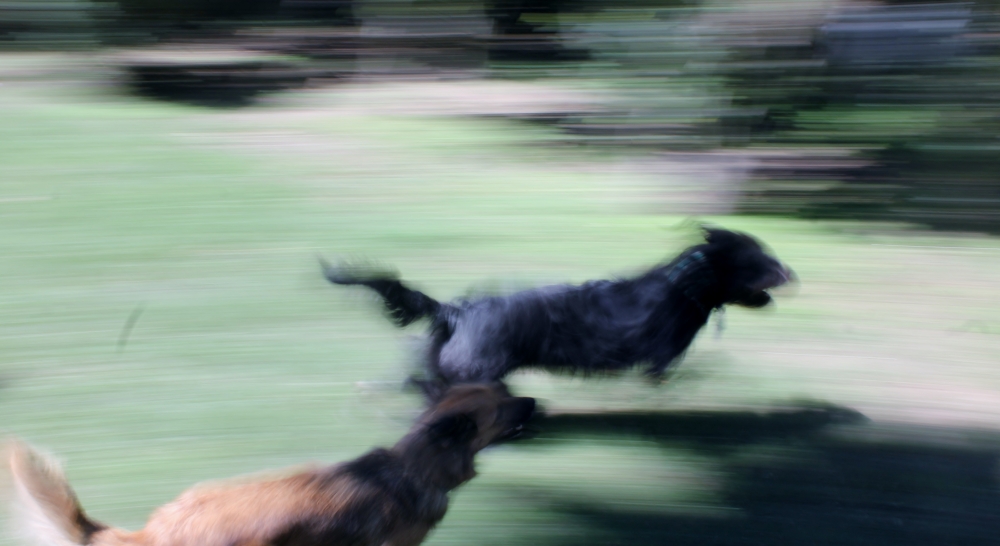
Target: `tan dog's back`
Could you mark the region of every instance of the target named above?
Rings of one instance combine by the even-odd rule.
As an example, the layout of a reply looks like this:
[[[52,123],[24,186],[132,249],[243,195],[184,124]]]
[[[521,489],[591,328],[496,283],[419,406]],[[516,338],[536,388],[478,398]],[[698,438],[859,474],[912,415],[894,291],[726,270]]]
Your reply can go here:
[[[349,476],[336,476],[333,483],[323,480],[319,470],[280,479],[242,484],[197,486],[183,493],[174,501],[157,509],[151,516],[143,530],[133,533],[112,529],[100,531],[92,537],[92,545],[99,546],[139,545],[148,546],[236,546],[266,544],[284,530],[302,522],[336,517],[346,504],[359,501],[364,490],[355,486]]]

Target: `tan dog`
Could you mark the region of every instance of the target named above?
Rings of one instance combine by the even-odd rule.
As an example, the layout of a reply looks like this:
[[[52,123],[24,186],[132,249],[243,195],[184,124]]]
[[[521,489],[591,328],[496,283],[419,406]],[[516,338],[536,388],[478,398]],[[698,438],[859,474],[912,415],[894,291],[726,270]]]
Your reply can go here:
[[[58,467],[23,443],[11,442],[7,459],[22,523],[30,525],[35,542],[53,546],[91,545],[96,546],[413,546],[422,542],[429,530],[443,518],[448,505],[447,492],[474,477],[473,456],[486,446],[516,435],[534,412],[535,402],[530,398],[513,397],[500,385],[468,385],[451,388],[392,449],[376,449],[351,462],[299,472],[283,478],[239,484],[220,484],[195,487],[153,513],[144,529],[134,532],[112,528],[88,519]]]

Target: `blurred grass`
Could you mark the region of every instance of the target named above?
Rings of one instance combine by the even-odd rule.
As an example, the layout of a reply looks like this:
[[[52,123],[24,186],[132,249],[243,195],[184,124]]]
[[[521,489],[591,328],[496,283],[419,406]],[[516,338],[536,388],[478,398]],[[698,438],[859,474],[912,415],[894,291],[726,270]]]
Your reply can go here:
[[[38,55],[0,57],[0,162],[4,171],[0,194],[1,302],[0,427],[51,450],[68,461],[68,475],[93,517],[137,529],[151,510],[194,482],[310,460],[342,460],[401,436],[418,402],[398,392],[408,359],[405,336],[382,319],[366,294],[325,285],[314,257],[359,254],[396,265],[411,282],[444,299],[491,281],[523,283],[577,281],[633,271],[670,256],[694,239],[682,217],[655,213],[648,203],[700,186],[698,179],[657,178],[614,168],[626,158],[550,146],[548,130],[503,120],[386,114],[335,89],[284,98],[250,110],[218,111],[145,102],[120,95],[104,83],[105,70],[99,63]],[[994,238],[927,233],[889,225],[822,223],[770,218],[703,218],[762,237],[803,279],[797,294],[764,311],[730,310],[721,339],[707,328],[670,384],[654,389],[633,375],[604,381],[526,374],[512,379],[519,392],[544,398],[555,409],[765,408],[807,398],[853,406],[875,419],[992,427],[1000,413],[1000,375],[995,370],[1000,319],[995,272],[1000,264],[1000,247]],[[648,504],[678,512],[726,512],[717,495],[720,476],[710,459],[638,441],[621,443],[515,444],[481,456],[481,477],[455,495],[454,507],[430,544],[533,542],[574,532],[524,498],[532,490],[613,504]],[[117,344],[132,313],[140,313],[123,347]]]

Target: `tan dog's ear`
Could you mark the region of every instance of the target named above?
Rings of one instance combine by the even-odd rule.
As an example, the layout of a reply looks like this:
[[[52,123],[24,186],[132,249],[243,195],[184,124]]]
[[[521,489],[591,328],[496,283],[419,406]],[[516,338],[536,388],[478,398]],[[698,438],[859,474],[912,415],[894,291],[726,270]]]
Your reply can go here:
[[[449,385],[437,379],[422,379],[414,377],[410,377],[406,382],[407,387],[415,388],[423,395],[428,406],[433,406],[442,399],[448,390]]]
[[[508,387],[503,381],[496,380],[490,383],[491,387],[496,394],[503,398],[508,398],[512,397]]]
[[[474,419],[469,414],[461,414],[444,416],[430,423],[427,428],[428,436],[432,442],[447,448],[457,445],[469,443],[475,438],[478,432],[478,427]]]

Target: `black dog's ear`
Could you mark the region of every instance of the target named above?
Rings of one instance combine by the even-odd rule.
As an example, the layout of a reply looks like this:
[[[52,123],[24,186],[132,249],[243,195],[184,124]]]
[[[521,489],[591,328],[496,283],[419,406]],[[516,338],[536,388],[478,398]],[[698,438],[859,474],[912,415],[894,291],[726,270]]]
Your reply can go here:
[[[743,239],[742,235],[738,233],[720,228],[712,227],[702,224],[701,229],[704,235],[706,242],[713,245],[720,244],[731,244],[739,241]]]
[[[471,442],[475,437],[478,432],[478,427],[474,419],[469,414],[456,414],[442,417],[428,425],[428,435],[434,443],[447,447]]]

